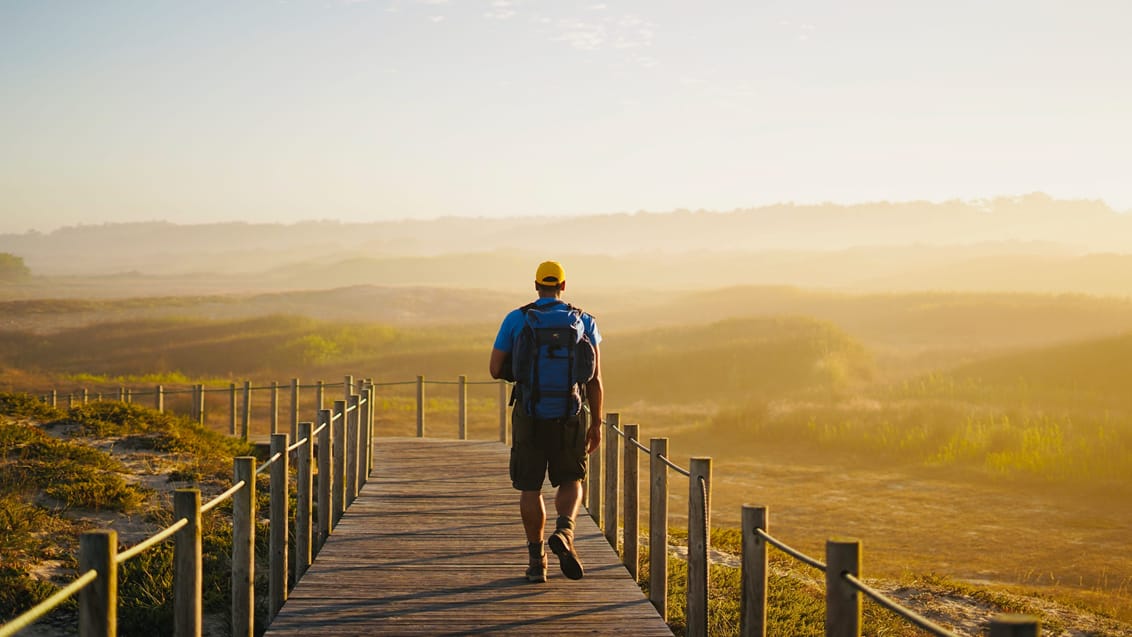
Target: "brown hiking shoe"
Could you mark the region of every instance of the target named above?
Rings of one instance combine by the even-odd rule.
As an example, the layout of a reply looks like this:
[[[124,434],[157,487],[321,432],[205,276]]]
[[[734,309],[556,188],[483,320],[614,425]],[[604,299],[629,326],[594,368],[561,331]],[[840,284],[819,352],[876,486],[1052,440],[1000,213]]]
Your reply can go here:
[[[542,553],[540,556],[529,555],[529,565],[526,571],[526,577],[529,582],[547,582],[548,562],[546,554]]]
[[[575,580],[581,579],[584,575],[584,570],[581,562],[574,548],[572,529],[558,528],[548,539],[547,544],[559,559],[562,572],[567,578]]]

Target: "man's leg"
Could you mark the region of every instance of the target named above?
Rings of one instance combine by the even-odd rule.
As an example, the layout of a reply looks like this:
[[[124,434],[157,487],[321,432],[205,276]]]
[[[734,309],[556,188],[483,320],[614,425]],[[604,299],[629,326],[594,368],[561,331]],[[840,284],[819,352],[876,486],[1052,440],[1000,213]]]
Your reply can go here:
[[[520,511],[528,543],[542,543],[546,518],[546,512],[540,491],[521,491],[520,500]]]
[[[546,514],[545,509],[540,491],[524,491],[520,494],[520,511],[527,539],[529,558],[529,564],[526,573],[527,580],[531,582],[545,582],[547,578],[547,558],[544,550],[543,537]]]
[[[573,520],[576,516],[577,512],[582,500],[582,484],[580,480],[565,482],[559,486],[556,496],[555,503],[557,515],[560,517],[565,517]]]

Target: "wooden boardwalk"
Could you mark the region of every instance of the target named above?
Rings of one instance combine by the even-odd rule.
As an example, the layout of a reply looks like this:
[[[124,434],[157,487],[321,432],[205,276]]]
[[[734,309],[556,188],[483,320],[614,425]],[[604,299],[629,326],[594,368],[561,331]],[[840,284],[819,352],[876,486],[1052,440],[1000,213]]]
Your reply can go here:
[[[524,534],[518,511],[518,498],[507,476],[508,448],[497,442],[465,441],[383,437],[378,441],[373,475],[268,629],[267,636],[318,635],[597,634],[672,635],[585,511],[579,514],[575,544],[586,568],[584,580],[570,581],[558,570],[557,559],[549,552],[550,578],[547,583],[528,583],[523,576],[527,561]],[[553,526],[553,494],[548,483],[544,492],[551,530]]]

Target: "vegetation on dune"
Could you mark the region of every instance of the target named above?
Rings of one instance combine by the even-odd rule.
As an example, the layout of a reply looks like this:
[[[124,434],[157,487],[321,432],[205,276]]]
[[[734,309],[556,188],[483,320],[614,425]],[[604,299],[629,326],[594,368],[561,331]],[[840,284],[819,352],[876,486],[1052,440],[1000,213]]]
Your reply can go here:
[[[74,569],[79,534],[91,527],[88,513],[97,510],[129,510],[147,520],[154,530],[173,522],[168,495],[134,487],[124,479],[130,472],[117,457],[123,451],[154,459],[145,465],[175,481],[210,487],[217,491],[230,482],[232,456],[252,454],[252,446],[220,435],[182,417],[159,413],[136,405],[113,402],[93,403],[68,410],[53,409],[24,394],[0,394],[0,565],[0,621],[12,618],[57,590],[57,582],[44,580],[32,574],[37,565],[53,559],[64,569]],[[123,564],[119,572],[119,634],[144,636],[172,634],[172,545],[165,542]],[[231,546],[231,526],[226,516],[213,514],[203,517],[205,611],[224,616],[230,605],[228,558]],[[266,506],[265,493],[260,492],[260,507]],[[63,582],[71,580],[71,574],[60,576]],[[73,610],[73,600],[64,607]]]

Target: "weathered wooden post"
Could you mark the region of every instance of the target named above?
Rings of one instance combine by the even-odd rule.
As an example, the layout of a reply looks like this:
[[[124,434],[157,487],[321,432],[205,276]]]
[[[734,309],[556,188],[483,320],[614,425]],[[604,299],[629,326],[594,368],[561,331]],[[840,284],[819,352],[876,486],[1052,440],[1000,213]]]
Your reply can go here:
[[[312,422],[297,423],[298,441],[306,441],[296,449],[297,482],[296,489],[295,548],[295,580],[300,579],[310,566],[312,558],[312,497],[313,481],[312,470],[313,452],[315,444],[312,435]]]
[[[118,391],[118,396],[117,398],[118,402],[125,402],[125,386],[119,386]]]
[[[290,435],[292,440],[298,440],[299,404],[299,393],[300,387],[298,378],[291,379],[291,388]]]
[[[229,434],[234,437],[237,432],[237,413],[238,415],[237,387],[234,382],[230,383],[229,392],[229,410],[230,414],[229,430]]]
[[[324,409],[325,395],[325,386],[323,380],[318,380],[316,383],[316,410],[320,410]]]
[[[244,487],[234,494],[232,504],[233,537],[231,583],[232,593],[232,637],[254,637],[255,520],[256,484],[256,458],[248,456],[234,458],[234,480],[236,484],[243,482]]]
[[[425,390],[424,386],[425,380],[424,376],[419,375],[417,378],[416,395],[417,419],[417,438],[424,437],[425,429],[425,419],[424,410]]]
[[[620,437],[617,431],[619,427],[619,413],[608,413],[607,418],[608,424],[605,439],[604,478],[603,511],[603,528],[605,537],[615,551],[618,552],[618,461]]]
[[[504,444],[508,442],[507,433],[508,428],[507,423],[508,389],[508,383],[500,378],[499,383],[499,441]]]
[[[249,439],[251,404],[251,385],[250,381],[245,381],[243,389],[243,409],[241,430],[243,440],[246,441]]]
[[[58,393],[57,389],[52,389],[50,395],[50,404],[52,408],[58,408]]]
[[[667,620],[668,564],[667,559],[668,521],[668,468],[662,458],[667,458],[668,448],[668,438],[651,438],[650,443],[650,495],[649,518],[650,587],[649,598],[663,620]]]
[[[317,548],[315,552],[325,544],[333,525],[332,517],[332,489],[333,475],[331,459],[332,438],[331,415],[330,409],[319,409],[318,414],[317,458],[318,476],[317,513]]]
[[[196,383],[190,386],[189,415],[190,421],[199,422],[198,408],[199,402],[198,395],[199,387]]]
[[[639,433],[639,426],[635,424],[625,424],[626,439],[624,447],[623,502],[624,520],[623,543],[623,562],[635,582],[638,576],[639,560],[638,540],[639,526],[639,475],[638,450],[635,444]]]
[[[376,415],[377,411],[376,394],[376,387],[372,378],[367,378],[367,392],[370,408],[368,414],[367,463],[366,471],[367,475],[366,481],[368,482],[368,476],[373,473],[374,459],[374,448],[376,437]]]
[[[599,529],[602,528],[603,517],[602,513],[602,458],[604,453],[603,448],[608,442],[607,438],[610,435],[599,423],[599,427],[603,429],[602,442],[588,456],[588,488],[585,500],[585,504],[590,515]],[[591,425],[595,418],[600,423],[602,414],[590,414]]]
[[[351,394],[347,401],[346,450],[346,507],[354,502],[358,493],[360,418],[360,398],[358,394]]]
[[[164,392],[163,385],[159,384],[155,388],[155,396],[154,409],[160,413],[164,413]]]
[[[201,517],[201,498],[199,489],[177,489],[174,493],[174,516],[177,520],[186,519],[189,523],[176,533],[174,544],[174,634],[178,637],[200,637],[202,633],[203,611],[202,591],[203,581]]]
[[[850,539],[829,539],[826,544],[826,609],[825,632],[826,637],[859,637],[861,633],[862,595],[843,576],[847,573],[860,578],[861,554],[861,545],[859,541]]]
[[[1040,623],[1038,618],[1030,615],[1010,614],[1000,614],[992,619],[990,627],[990,637],[1038,637],[1040,633]]]
[[[690,467],[688,509],[688,564],[687,587],[687,637],[707,637],[708,619],[707,607],[709,582],[708,553],[710,540],[711,457],[691,458]]]
[[[467,440],[467,375],[460,375],[458,379],[458,394],[457,398],[458,414],[458,440]]]
[[[358,477],[358,491],[367,483],[372,464],[372,432],[373,398],[374,389],[372,383],[367,380],[362,382],[360,425],[360,449]]]
[[[270,408],[269,415],[270,427],[269,431],[271,435],[279,433],[279,415],[278,411],[279,403],[279,387],[277,381],[272,381],[270,388]]]
[[[197,384],[197,399],[198,401],[196,410],[198,423],[203,425],[205,422],[205,388],[203,384]]]
[[[740,612],[740,637],[766,637],[768,568],[768,558],[767,543],[756,531],[768,531],[767,507],[744,504],[742,508],[741,531],[741,589]]]
[[[344,375],[344,394],[343,399],[348,401],[350,396],[353,392],[354,381],[354,377],[351,375]]]
[[[117,533],[113,530],[96,530],[80,535],[79,570],[81,574],[93,569],[97,572],[97,579],[79,592],[79,632],[82,637],[113,637],[117,635]]]
[[[132,394],[133,396],[132,388],[125,388],[125,402],[128,404],[132,403]],[[84,400],[86,400],[88,396],[84,395]]]
[[[89,404],[89,390],[86,388],[82,388],[82,404],[85,405]]]
[[[271,456],[275,458],[270,470],[270,530],[269,545],[270,549],[269,608],[268,619],[273,619],[287,599],[288,567],[288,548],[287,543],[289,515],[288,484],[289,468],[288,435],[284,433],[273,433],[271,437]]]
[[[333,486],[332,493],[333,527],[337,525],[343,514],[345,505],[346,474],[345,467],[346,456],[345,452],[346,434],[346,403],[342,400],[334,401],[331,425],[333,430],[332,435],[332,464],[333,478],[331,483]]]

